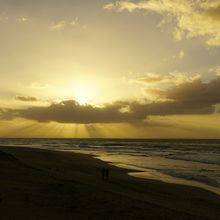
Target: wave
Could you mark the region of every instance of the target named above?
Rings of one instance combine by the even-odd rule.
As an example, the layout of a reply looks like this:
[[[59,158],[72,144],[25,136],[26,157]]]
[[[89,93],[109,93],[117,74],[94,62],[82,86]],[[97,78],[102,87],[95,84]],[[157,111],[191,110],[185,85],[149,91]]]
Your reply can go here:
[[[189,161],[204,163],[209,164],[213,164],[220,165],[220,154],[210,153],[187,153],[185,154],[171,154],[167,156],[166,157],[170,159],[180,160]]]
[[[165,170],[161,169],[156,171],[160,171],[160,172],[171,176],[188,180],[192,180],[204,183],[208,185],[216,187],[220,187],[220,182],[219,182],[216,180],[211,178],[204,175],[200,175],[195,173],[189,172],[182,172],[184,171],[179,172],[175,170],[171,170],[167,169]]]

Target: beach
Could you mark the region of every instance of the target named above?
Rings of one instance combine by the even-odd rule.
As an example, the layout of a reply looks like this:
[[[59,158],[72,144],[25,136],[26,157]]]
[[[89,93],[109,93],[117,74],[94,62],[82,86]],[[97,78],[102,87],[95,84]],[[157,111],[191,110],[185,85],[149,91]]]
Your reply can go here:
[[[191,186],[187,186],[178,184],[165,183],[161,181],[146,179],[136,178],[127,174],[133,170],[124,169],[114,166],[88,155],[70,152],[54,151],[39,149],[20,147],[0,147],[0,172],[1,176],[0,185],[0,219],[91,219],[199,219],[219,219],[220,213],[220,196],[207,190]],[[101,174],[102,167],[109,167],[110,171],[109,179],[103,180]]]

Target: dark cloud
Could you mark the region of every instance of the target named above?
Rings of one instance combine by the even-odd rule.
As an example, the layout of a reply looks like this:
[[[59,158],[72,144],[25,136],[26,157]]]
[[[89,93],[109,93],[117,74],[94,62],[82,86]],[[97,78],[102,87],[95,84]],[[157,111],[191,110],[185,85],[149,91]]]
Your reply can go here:
[[[16,114],[16,116],[41,122],[45,122],[54,121],[62,123],[78,123],[82,124],[103,123],[118,123],[133,122],[142,120],[143,116],[137,115],[131,112],[122,112],[119,110],[125,105],[121,102],[115,102],[117,103],[107,105],[101,108],[88,105],[83,106],[79,105],[76,101],[72,100],[64,101],[56,104],[52,104],[48,107],[33,107],[25,109],[17,110],[8,109],[4,110],[3,114],[1,114],[4,119],[4,114],[9,119],[11,114],[12,119]]]
[[[164,102],[156,102],[148,104],[144,104],[132,103],[131,105],[131,109],[137,114],[143,115],[144,114],[147,116],[154,116],[158,115],[162,116],[167,115],[175,115],[204,114],[209,114],[213,112],[215,108],[211,105],[204,105],[200,103],[195,103],[176,101],[166,101]]]
[[[9,120],[18,117],[33,120],[40,122],[46,122],[53,121],[61,123],[76,123],[83,124],[106,123],[143,123],[146,119],[147,116],[164,115],[175,115],[198,114],[210,114],[214,112],[214,106],[218,103],[220,103],[220,94],[219,90],[220,86],[220,76],[217,79],[213,80],[208,83],[204,83],[200,81],[194,81],[189,83],[185,83],[167,90],[163,91],[163,97],[166,97],[166,101],[155,102],[142,104],[137,102],[117,102],[106,105],[102,107],[95,107],[91,105],[80,105],[74,100],[63,101],[59,103],[54,103],[47,107],[32,107],[25,109],[0,109],[0,118]]]
[[[215,7],[211,7],[205,11],[206,14],[217,20],[220,20],[220,2],[219,5]]]
[[[16,96],[15,99],[21,101],[30,102],[34,102],[39,100],[35,97],[29,96]]]
[[[209,105],[215,104],[220,102],[220,77],[219,77],[207,83],[202,83],[201,80],[197,80],[190,83],[185,83],[178,86],[165,91],[165,94],[166,98],[184,103],[187,103],[203,105],[211,104]]]
[[[209,114],[214,112],[214,105],[220,102],[220,77],[216,78],[208,83],[204,83],[200,80],[196,80],[192,82],[189,82],[178,85],[180,86],[173,87],[164,91],[160,90],[159,91],[155,90],[156,94],[168,101],[151,103],[147,105],[143,106],[139,106],[138,111],[145,112],[149,115],[164,115],[187,114]]]

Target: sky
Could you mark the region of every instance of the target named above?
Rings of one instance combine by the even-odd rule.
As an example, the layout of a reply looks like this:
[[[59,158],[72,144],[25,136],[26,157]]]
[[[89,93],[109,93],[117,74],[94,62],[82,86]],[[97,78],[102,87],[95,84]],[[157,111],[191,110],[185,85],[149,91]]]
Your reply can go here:
[[[69,138],[220,138],[220,0],[118,0],[0,0],[0,133],[0,137]]]

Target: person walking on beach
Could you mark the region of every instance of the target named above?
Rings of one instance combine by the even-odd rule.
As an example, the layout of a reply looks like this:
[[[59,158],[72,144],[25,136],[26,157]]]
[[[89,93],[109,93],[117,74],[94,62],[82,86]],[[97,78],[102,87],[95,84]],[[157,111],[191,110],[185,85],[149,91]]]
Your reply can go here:
[[[106,168],[104,167],[103,166],[101,171],[102,177],[102,179],[105,179]]]
[[[108,181],[109,177],[110,171],[108,167],[106,169],[106,178]]]
[[[110,171],[108,167],[102,167],[101,172],[102,178],[103,180],[106,179],[108,180],[109,179],[109,175]]]

